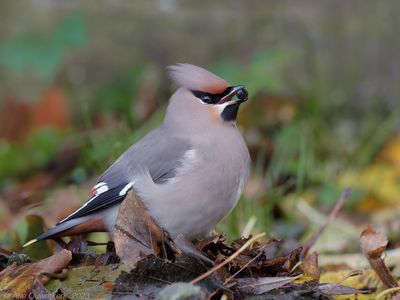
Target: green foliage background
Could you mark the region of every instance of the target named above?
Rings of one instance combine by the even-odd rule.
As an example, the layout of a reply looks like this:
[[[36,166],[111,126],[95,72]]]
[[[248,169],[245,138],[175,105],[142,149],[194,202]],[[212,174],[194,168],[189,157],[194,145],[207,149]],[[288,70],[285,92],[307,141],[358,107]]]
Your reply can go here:
[[[232,236],[239,235],[252,216],[256,218],[255,231],[267,231],[280,237],[301,235],[306,222],[295,217],[295,205],[300,196],[311,193],[316,205],[323,210],[331,207],[343,188],[338,179],[342,173],[363,168],[372,162],[378,150],[399,128],[399,83],[400,74],[399,1],[186,1],[170,0],[148,1],[43,1],[5,1],[0,3],[0,108],[10,97],[34,104],[48,86],[59,86],[66,94],[72,115],[69,127],[62,131],[46,129],[18,142],[0,140],[0,190],[4,192],[45,166],[54,156],[61,142],[67,138],[75,140],[81,147],[81,163],[58,184],[79,184],[101,173],[127,147],[160,122],[168,99],[174,88],[166,78],[164,66],[178,62],[190,62],[210,69],[235,84],[244,84],[250,92],[250,99],[238,123],[252,151],[253,169],[252,178],[260,187],[256,193],[247,193],[232,214],[221,224],[220,229]],[[287,118],[263,113],[271,96],[276,97],[278,104],[287,103],[295,113]],[[151,116],[139,115],[137,106],[144,101],[143,86],[153,94],[158,108]],[[352,210],[368,191],[360,186],[353,193],[348,209]],[[88,133],[88,140],[80,138],[82,132]],[[107,124],[99,129],[98,118]]]

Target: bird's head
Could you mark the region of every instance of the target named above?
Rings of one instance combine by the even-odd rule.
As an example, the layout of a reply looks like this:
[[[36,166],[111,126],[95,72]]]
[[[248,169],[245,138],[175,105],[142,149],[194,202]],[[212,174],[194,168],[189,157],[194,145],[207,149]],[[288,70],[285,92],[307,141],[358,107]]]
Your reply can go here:
[[[244,86],[240,85],[235,86],[231,86],[228,82],[214,74],[200,67],[190,64],[177,64],[168,67],[169,72],[171,79],[181,88],[172,100],[178,102],[180,106],[188,107],[189,109],[207,113],[213,120],[232,123],[236,118],[240,104],[248,100],[248,93]]]

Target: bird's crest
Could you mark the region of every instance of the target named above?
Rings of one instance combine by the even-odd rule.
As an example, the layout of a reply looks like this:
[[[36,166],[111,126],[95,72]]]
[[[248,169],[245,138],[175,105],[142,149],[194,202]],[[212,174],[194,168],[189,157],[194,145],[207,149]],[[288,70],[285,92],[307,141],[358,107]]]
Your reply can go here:
[[[196,90],[208,93],[215,94],[221,93],[230,85],[225,80],[210,72],[200,67],[190,64],[176,64],[167,67],[171,78],[178,86],[186,88],[190,90]]]

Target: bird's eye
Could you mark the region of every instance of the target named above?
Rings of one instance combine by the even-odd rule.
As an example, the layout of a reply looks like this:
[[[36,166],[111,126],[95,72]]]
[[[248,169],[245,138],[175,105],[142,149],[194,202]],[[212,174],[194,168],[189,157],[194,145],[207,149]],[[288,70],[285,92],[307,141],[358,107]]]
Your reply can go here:
[[[192,91],[195,96],[200,99],[201,99],[201,101],[207,104],[215,104],[218,100],[215,96],[204,92],[198,91]]]
[[[212,99],[209,95],[205,95],[201,97],[201,100],[204,102],[210,104],[208,103],[212,103]]]
[[[244,88],[242,88],[238,90],[236,94],[239,100],[246,100],[248,97],[248,93],[246,89]]]

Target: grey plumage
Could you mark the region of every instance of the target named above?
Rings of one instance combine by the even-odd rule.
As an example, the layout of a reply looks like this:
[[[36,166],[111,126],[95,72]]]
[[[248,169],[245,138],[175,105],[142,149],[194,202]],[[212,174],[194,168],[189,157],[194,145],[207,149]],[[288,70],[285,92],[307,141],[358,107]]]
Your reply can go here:
[[[247,147],[234,122],[239,104],[247,100],[247,91],[242,86],[230,87],[226,81],[199,67],[184,64],[171,67],[172,77],[180,88],[171,97],[163,123],[122,154],[119,159],[100,176],[95,187],[95,195],[82,207],[37,239],[48,238],[93,218],[100,218],[105,221],[110,232],[113,228],[118,210],[118,205],[123,199],[128,189],[133,187],[143,201],[152,217],[174,237],[180,234],[191,239],[207,235],[223,217],[230,212],[237,202],[248,178],[250,159]],[[246,98],[236,99],[231,98],[239,92]]]
[[[185,152],[191,149],[191,145],[189,140],[184,138],[169,136],[165,126],[162,125],[146,135],[146,136],[123,153],[117,161],[99,177],[98,182],[106,182],[111,187],[119,185],[122,179],[128,182],[132,181],[136,173],[142,168],[147,169],[155,183],[161,183],[174,176],[176,168],[181,165],[181,160]],[[164,138],[168,136],[170,138]]]

